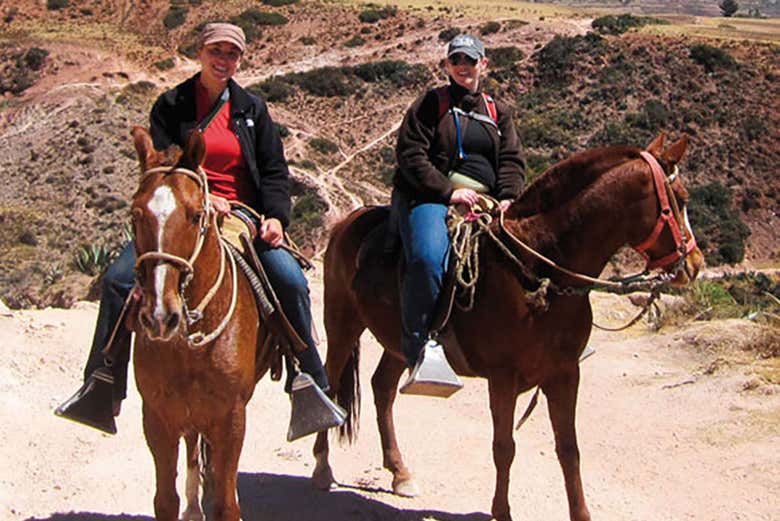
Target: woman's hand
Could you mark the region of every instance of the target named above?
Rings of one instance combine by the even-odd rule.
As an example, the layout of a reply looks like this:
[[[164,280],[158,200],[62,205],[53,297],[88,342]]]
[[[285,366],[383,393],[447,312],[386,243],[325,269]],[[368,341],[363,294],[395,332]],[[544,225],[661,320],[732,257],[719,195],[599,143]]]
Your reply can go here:
[[[499,208],[500,212],[506,212],[511,205],[514,201],[513,199],[504,199],[499,202]]]
[[[280,246],[284,238],[282,223],[277,218],[265,218],[260,226],[259,235],[261,239],[273,247],[277,247]]]
[[[210,205],[214,208],[218,215],[225,215],[231,213],[231,208],[230,204],[228,200],[222,197],[210,194],[209,195],[209,201]]]
[[[475,191],[471,189],[467,188],[458,188],[452,192],[450,199],[450,204],[458,204],[458,203],[467,205],[470,208],[478,202],[479,194]]]

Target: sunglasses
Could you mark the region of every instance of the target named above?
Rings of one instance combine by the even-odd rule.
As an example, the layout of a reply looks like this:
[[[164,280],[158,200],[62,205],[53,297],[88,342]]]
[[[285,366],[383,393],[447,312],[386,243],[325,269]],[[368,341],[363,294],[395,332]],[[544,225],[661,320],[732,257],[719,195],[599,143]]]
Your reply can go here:
[[[241,55],[239,51],[232,50],[230,51],[224,52],[218,47],[207,47],[206,50],[210,56],[216,59],[221,59],[223,58],[231,62],[237,62]]]
[[[478,60],[470,57],[465,54],[461,53],[457,53],[447,58],[449,63],[455,66],[462,65],[462,64],[467,65],[472,67],[477,66]]]

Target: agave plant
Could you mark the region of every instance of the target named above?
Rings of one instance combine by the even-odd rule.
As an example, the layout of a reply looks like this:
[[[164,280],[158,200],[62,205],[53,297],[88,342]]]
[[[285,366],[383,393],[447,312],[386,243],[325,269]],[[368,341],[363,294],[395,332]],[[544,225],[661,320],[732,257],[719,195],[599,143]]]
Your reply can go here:
[[[75,263],[78,270],[88,275],[93,276],[97,274],[108,265],[111,259],[111,250],[105,245],[92,244],[83,246],[78,252],[75,259]]]

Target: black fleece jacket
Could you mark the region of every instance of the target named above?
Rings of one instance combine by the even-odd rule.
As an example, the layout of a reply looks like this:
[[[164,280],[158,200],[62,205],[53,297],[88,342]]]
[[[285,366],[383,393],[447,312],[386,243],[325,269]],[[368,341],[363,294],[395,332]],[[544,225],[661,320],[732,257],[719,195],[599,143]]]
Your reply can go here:
[[[238,138],[248,172],[257,191],[253,201],[241,201],[268,218],[277,218],[285,228],[289,224],[291,210],[290,177],[281,139],[274,125],[265,102],[260,98],[248,92],[231,79],[228,83],[231,107],[230,121]],[[181,147],[185,145],[188,133],[197,127],[195,84],[200,72],[160,96],[155,103],[150,114],[150,128],[155,148],[161,151],[174,144]]]
[[[398,168],[393,179],[394,187],[413,201],[419,203],[425,202],[448,203],[454,188],[446,175],[455,166],[457,155],[456,132],[452,116],[448,114],[439,119],[439,98],[435,89],[426,93],[413,102],[407,112],[399,131],[396,153]],[[492,165],[496,174],[496,186],[492,195],[500,200],[517,198],[524,185],[525,162],[510,107],[495,100],[498,118],[497,124],[501,135],[490,125],[466,118],[460,119],[464,136],[469,124],[483,124],[493,140],[495,152]],[[448,89],[451,103],[466,112],[473,111],[487,116],[487,107],[483,101],[481,92],[471,93],[451,80]]]

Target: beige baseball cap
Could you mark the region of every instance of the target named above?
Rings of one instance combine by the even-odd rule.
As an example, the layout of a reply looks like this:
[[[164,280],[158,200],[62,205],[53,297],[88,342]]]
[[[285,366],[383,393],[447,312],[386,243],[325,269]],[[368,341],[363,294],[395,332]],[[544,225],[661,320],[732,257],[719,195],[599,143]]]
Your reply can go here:
[[[214,43],[225,42],[232,43],[243,53],[246,48],[246,40],[244,31],[239,27],[233,24],[227,23],[210,23],[205,25],[201,33],[199,41],[200,47]]]

